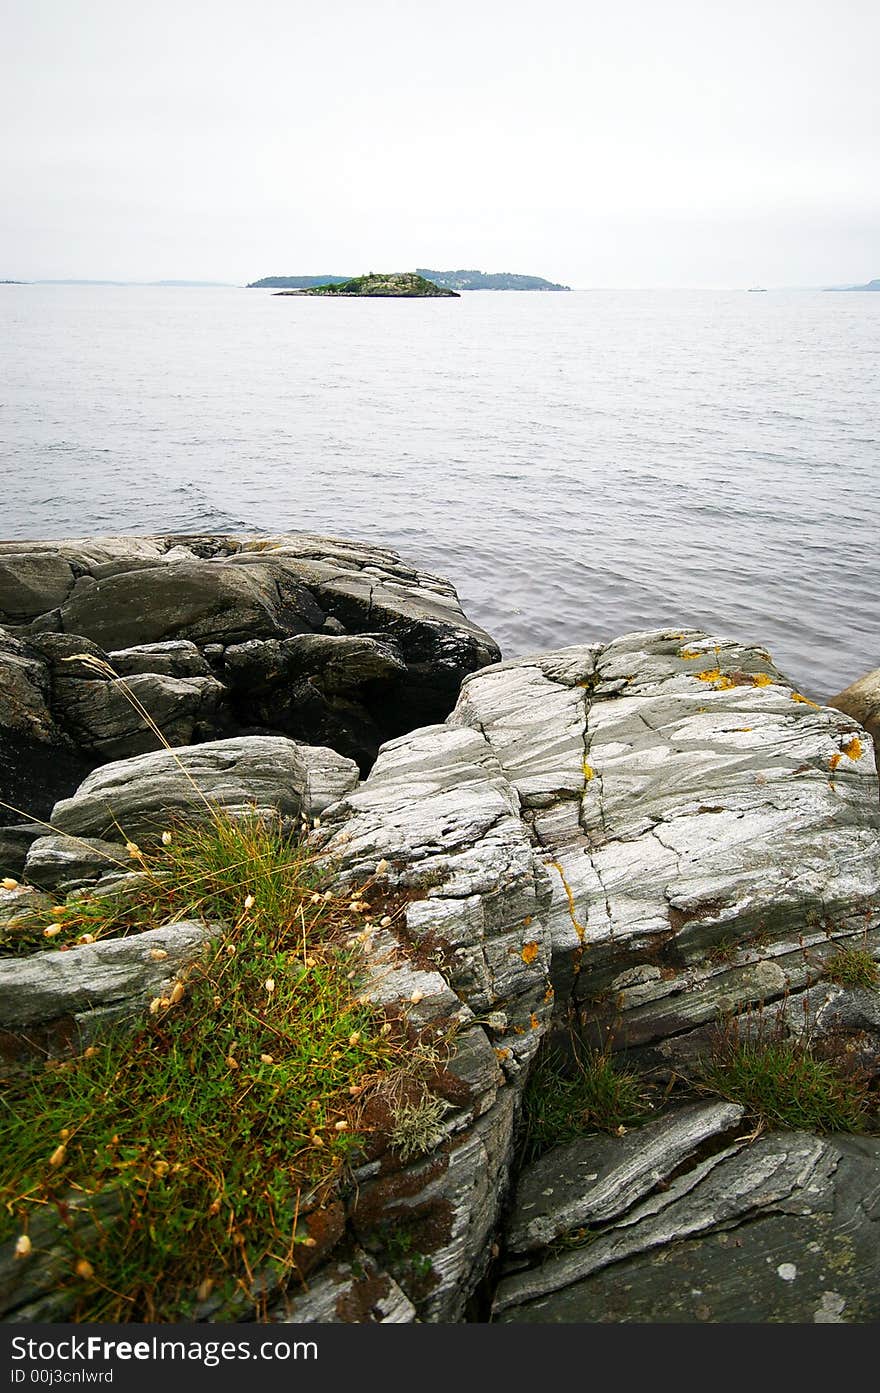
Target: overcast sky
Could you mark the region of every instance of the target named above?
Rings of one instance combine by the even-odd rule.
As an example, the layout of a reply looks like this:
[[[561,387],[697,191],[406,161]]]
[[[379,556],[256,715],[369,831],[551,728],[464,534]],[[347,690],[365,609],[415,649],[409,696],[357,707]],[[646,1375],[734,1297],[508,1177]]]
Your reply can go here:
[[[1,277],[188,278],[243,282],[268,274],[467,267],[537,273],[578,286],[804,285],[866,280],[880,275],[880,2],[869,0],[441,0],[4,0],[0,81]]]

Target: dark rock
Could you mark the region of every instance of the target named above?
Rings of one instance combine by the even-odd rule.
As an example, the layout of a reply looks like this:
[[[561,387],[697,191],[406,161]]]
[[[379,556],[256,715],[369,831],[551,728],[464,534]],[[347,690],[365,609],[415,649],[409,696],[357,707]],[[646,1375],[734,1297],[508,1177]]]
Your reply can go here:
[[[22,874],[29,847],[37,839],[45,834],[46,828],[41,824],[26,822],[15,825],[0,826],[0,878],[10,877],[17,878]]]

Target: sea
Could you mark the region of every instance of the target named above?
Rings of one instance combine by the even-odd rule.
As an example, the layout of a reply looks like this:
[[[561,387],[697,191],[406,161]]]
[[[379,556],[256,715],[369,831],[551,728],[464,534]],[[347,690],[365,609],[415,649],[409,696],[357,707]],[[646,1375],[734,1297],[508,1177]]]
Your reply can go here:
[[[877,544],[880,533],[880,294],[812,291],[654,290],[465,293],[458,299],[373,300],[278,297],[266,290],[90,285],[0,285],[0,537],[23,541],[101,534],[179,532],[314,532],[390,545],[409,561],[453,580],[465,611],[496,638],[506,658],[658,626],[689,627],[767,647],[793,685],[820,702],[880,663]]]

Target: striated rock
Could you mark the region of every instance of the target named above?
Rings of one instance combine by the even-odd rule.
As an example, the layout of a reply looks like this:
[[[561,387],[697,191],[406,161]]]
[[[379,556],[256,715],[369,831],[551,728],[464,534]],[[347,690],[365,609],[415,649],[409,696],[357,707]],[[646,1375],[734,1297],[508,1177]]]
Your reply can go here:
[[[351,1259],[333,1261],[300,1293],[290,1292],[268,1316],[270,1323],[412,1323],[416,1317],[414,1307],[393,1279],[375,1263],[369,1254],[357,1249]]]
[[[84,1048],[112,1026],[141,1019],[150,1001],[168,990],[178,974],[183,974],[217,930],[200,924],[185,921],[120,938],[106,939],[60,951],[56,949],[24,957],[0,958],[0,1076]]]
[[[118,842],[64,836],[52,834],[34,839],[27,852],[24,873],[28,883],[56,893],[68,891],[93,884],[109,871],[128,871],[130,865]]]
[[[507,1243],[510,1253],[526,1252],[544,1247],[573,1230],[619,1218],[639,1200],[666,1181],[673,1171],[708,1142],[730,1132],[745,1116],[743,1107],[715,1100],[679,1108],[656,1121],[630,1131],[624,1138],[588,1136],[554,1148],[525,1169],[519,1179],[507,1233]]]
[[[790,996],[817,979],[828,940],[873,931],[880,921],[877,779],[872,750],[853,720],[802,698],[763,652],[699,632],[627,635],[604,647],[574,648],[496,666],[467,679],[449,724],[481,731],[523,802],[523,815],[553,878],[554,898],[548,920],[553,940],[552,978],[558,994],[572,995],[598,1039],[612,1029],[617,1046],[659,1046],[667,1059],[685,1046],[686,1032],[733,1011]]]
[[[332,750],[299,745],[282,737],[242,737],[167,751],[163,750],[103,766],[89,775],[73,797],[56,804],[51,821],[59,832],[87,838],[106,838],[115,841],[153,835],[165,828],[173,817],[193,818],[206,815],[206,803],[240,816],[246,812],[279,813],[285,817],[315,818],[357,783],[357,766]]]
[[[419,955],[437,964],[457,997],[479,1016],[501,1011],[506,1022],[494,1040],[497,1055],[513,1074],[532,1057],[552,1009],[552,994],[546,989],[551,945],[543,916],[550,888],[519,817],[518,801],[485,739],[471,731],[432,726],[385,745],[368,779],[326,815],[322,846],[345,878],[364,879],[382,858],[390,861],[389,884],[414,896],[406,911],[406,932]]]
[[[880,1301],[874,1276],[880,1256],[880,1139],[839,1136],[827,1140],[798,1132],[780,1132],[762,1136],[750,1146],[739,1143],[688,1168],[663,1191],[635,1206],[618,1222],[590,1234],[582,1244],[531,1269],[504,1277],[495,1294],[495,1317],[501,1321],[748,1322],[872,1322],[880,1315]]]

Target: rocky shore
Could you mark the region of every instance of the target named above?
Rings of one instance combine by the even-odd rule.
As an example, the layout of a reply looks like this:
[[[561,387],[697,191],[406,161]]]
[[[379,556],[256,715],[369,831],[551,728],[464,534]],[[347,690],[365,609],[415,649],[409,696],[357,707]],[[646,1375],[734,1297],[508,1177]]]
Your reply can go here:
[[[841,694],[841,707],[815,705],[753,644],[691,630],[646,632],[503,662],[493,641],[463,615],[452,587],[385,550],[329,538],[123,537],[0,546],[0,798],[20,809],[0,833],[0,926],[8,935],[35,904],[118,885],[121,844],[156,834],[172,812],[196,817],[188,775],[218,807],[266,810],[312,827],[308,838],[344,888],[378,876],[406,911],[369,938],[364,995],[385,1012],[453,1044],[437,1088],[445,1103],[442,1125],[423,1154],[405,1159],[393,1146],[361,1159],[334,1200],[302,1213],[312,1239],[297,1283],[267,1290],[267,1318],[284,1321],[872,1322],[880,1316],[880,1138],[874,1121],[854,1133],[755,1122],[747,1104],[707,1091],[700,1080],[733,1021],[739,1040],[790,1042],[835,1065],[875,1104],[880,1065],[880,990],[870,968],[880,956],[880,802],[873,744],[877,674]],[[215,928],[199,921],[159,925],[142,934],[0,959],[0,1065],[10,1078],[86,1048],[112,1023],[136,1019],[185,972]],[[640,1124],[589,1130],[524,1159],[521,1127],[529,1078],[551,1051],[570,1061],[574,1047],[623,1063],[651,1085],[648,1112]],[[26,1259],[0,1247],[0,1319],[64,1320],[71,1309],[56,1219],[43,1216]],[[196,1319],[253,1319],[253,1301],[230,1308],[205,1297]],[[170,756],[131,709],[127,686],[177,749]],[[865,969],[858,980],[840,967],[857,959]]]

